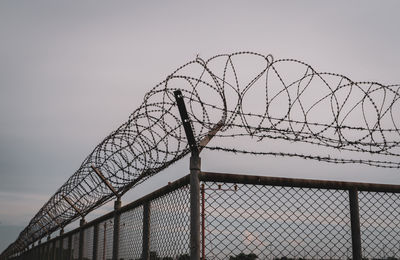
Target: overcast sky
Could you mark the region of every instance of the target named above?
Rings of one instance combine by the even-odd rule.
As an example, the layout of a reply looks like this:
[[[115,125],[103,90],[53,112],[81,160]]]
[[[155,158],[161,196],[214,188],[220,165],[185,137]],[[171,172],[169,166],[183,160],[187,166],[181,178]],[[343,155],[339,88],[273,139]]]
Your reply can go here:
[[[177,1],[0,1],[0,252],[13,241],[37,211],[77,168],[90,151],[110,132],[126,120],[131,112],[139,106],[145,93],[180,65],[195,58],[198,53],[203,59],[217,54],[246,50],[275,55],[275,59],[292,58],[303,60],[319,70],[344,74],[356,81],[376,81],[386,84],[400,83],[400,35],[398,31],[398,19],[399,1],[204,1],[197,3]],[[351,180],[390,183],[400,183],[400,177],[397,172],[357,165],[345,167],[313,162],[296,162],[301,168],[283,168],[287,161],[261,157],[233,159],[234,155],[216,155],[209,152],[202,155],[204,169],[217,171],[310,178]],[[188,158],[149,181],[150,187],[155,188],[188,172]],[[144,188],[139,188],[123,199],[126,203],[144,194]]]

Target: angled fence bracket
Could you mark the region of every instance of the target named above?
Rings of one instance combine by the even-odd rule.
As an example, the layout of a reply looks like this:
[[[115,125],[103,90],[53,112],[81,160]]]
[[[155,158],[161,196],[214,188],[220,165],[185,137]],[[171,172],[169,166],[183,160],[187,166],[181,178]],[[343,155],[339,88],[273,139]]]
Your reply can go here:
[[[41,228],[45,230],[46,233],[48,233],[48,229],[40,222],[37,222]]]
[[[65,196],[62,196],[65,201],[82,217],[82,219],[84,218],[84,216],[81,211],[77,208],[69,198]]]
[[[110,183],[104,176],[100,170],[93,165],[91,165],[91,167],[96,174],[101,180],[111,191],[118,199],[120,199],[120,195],[118,193]]]
[[[63,229],[63,227],[61,223],[48,211],[47,213],[49,217],[50,217],[52,221],[56,222],[57,225],[62,229]]]
[[[192,157],[194,157],[199,156],[199,152],[193,132],[190,122],[189,116],[188,116],[186,107],[184,102],[182,92],[179,90],[175,90],[174,93],[177,104],[181,118],[185,132],[188,142]]]

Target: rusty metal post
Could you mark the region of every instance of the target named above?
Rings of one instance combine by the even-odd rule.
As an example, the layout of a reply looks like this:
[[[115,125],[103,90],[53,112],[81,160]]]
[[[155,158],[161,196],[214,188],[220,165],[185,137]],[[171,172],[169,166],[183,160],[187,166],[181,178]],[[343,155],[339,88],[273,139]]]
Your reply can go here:
[[[117,197],[117,199],[114,204],[114,221],[113,240],[113,250],[112,259],[114,260],[118,260],[119,250],[119,243],[120,223],[120,214],[121,202],[120,197]]]
[[[83,226],[85,225],[85,219],[83,218],[82,217],[80,221],[79,238],[79,260],[83,260],[84,244],[84,230]]]
[[[359,214],[358,193],[358,190],[355,188],[349,190],[350,211],[351,221],[352,246],[353,260],[362,260],[361,241],[360,227]]]
[[[149,260],[150,258],[150,201],[146,201],[143,205],[143,226],[142,255],[142,259],[145,260]]]
[[[97,223],[94,225],[93,238],[92,259],[95,260],[97,260],[98,241],[99,225],[99,223]]]
[[[190,218],[191,216],[190,225],[190,260],[200,260],[200,186],[199,175],[201,167],[201,159],[199,156],[200,151],[197,146],[196,142],[187,112],[181,91],[178,90],[174,92],[175,97],[185,132],[188,142],[189,147],[191,152],[190,163]]]

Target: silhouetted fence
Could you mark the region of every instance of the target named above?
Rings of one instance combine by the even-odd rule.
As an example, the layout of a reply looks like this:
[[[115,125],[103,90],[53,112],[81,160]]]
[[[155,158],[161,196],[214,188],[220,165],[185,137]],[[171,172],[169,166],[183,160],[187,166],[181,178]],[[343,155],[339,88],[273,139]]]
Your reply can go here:
[[[200,228],[200,253],[202,259],[286,259],[350,259],[353,255],[353,248],[358,246],[361,250],[363,258],[374,259],[400,259],[400,186],[358,183],[307,180],[201,172],[199,176],[200,182]],[[105,215],[72,231],[35,246],[11,259],[77,260],[136,259],[189,259],[190,251],[190,177],[189,175],[132,203]]]

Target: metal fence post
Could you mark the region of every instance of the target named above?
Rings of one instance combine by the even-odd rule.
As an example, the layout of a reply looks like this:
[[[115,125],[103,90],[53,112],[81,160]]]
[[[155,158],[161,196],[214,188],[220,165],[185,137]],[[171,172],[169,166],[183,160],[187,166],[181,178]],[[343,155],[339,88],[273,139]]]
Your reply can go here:
[[[71,233],[68,237],[68,246],[67,255],[67,259],[70,260],[72,259],[72,235]]]
[[[52,245],[53,250],[52,255],[52,259],[55,260],[57,259],[57,247],[56,247],[58,239],[54,239],[53,242],[53,247]]]
[[[38,247],[37,252],[37,259],[41,259],[42,255],[41,254],[41,240],[39,240],[38,242],[37,249]]]
[[[79,238],[79,258],[77,259],[82,260],[83,260],[84,244],[84,227],[83,227],[85,223],[85,219],[83,218],[82,217],[80,221]]]
[[[46,245],[45,241],[42,245],[41,258],[42,259],[46,259]]]
[[[33,256],[34,260],[38,260],[39,258],[38,251],[38,247],[37,244],[35,248],[34,246],[34,255],[33,253],[34,257]]]
[[[93,260],[97,260],[98,241],[99,225],[99,223],[97,223],[94,225],[93,238],[93,247],[92,258]]]
[[[39,259],[43,259],[44,257],[44,244],[41,243],[41,241],[39,241]]]
[[[149,260],[150,258],[150,210],[150,201],[146,201],[143,205],[143,226],[142,255],[142,259],[145,260]]]
[[[63,260],[63,240],[64,228],[61,228],[59,238],[59,246],[58,259]]]
[[[200,188],[199,175],[201,167],[201,158],[198,156],[191,156],[190,159],[190,219],[191,217],[190,226],[190,259],[192,260],[196,259],[196,260],[200,259]]]
[[[358,190],[355,188],[349,190],[350,211],[351,219],[351,226],[352,242],[353,260],[362,260],[361,241],[360,227],[359,214],[358,193]]]
[[[117,197],[117,199],[114,204],[114,221],[113,240],[113,254],[112,259],[114,260],[118,260],[119,252],[119,244],[120,218],[120,214],[121,202],[120,197]]]
[[[45,250],[44,259],[48,260],[49,258],[49,241],[48,243],[49,238],[48,238],[44,245]]]

